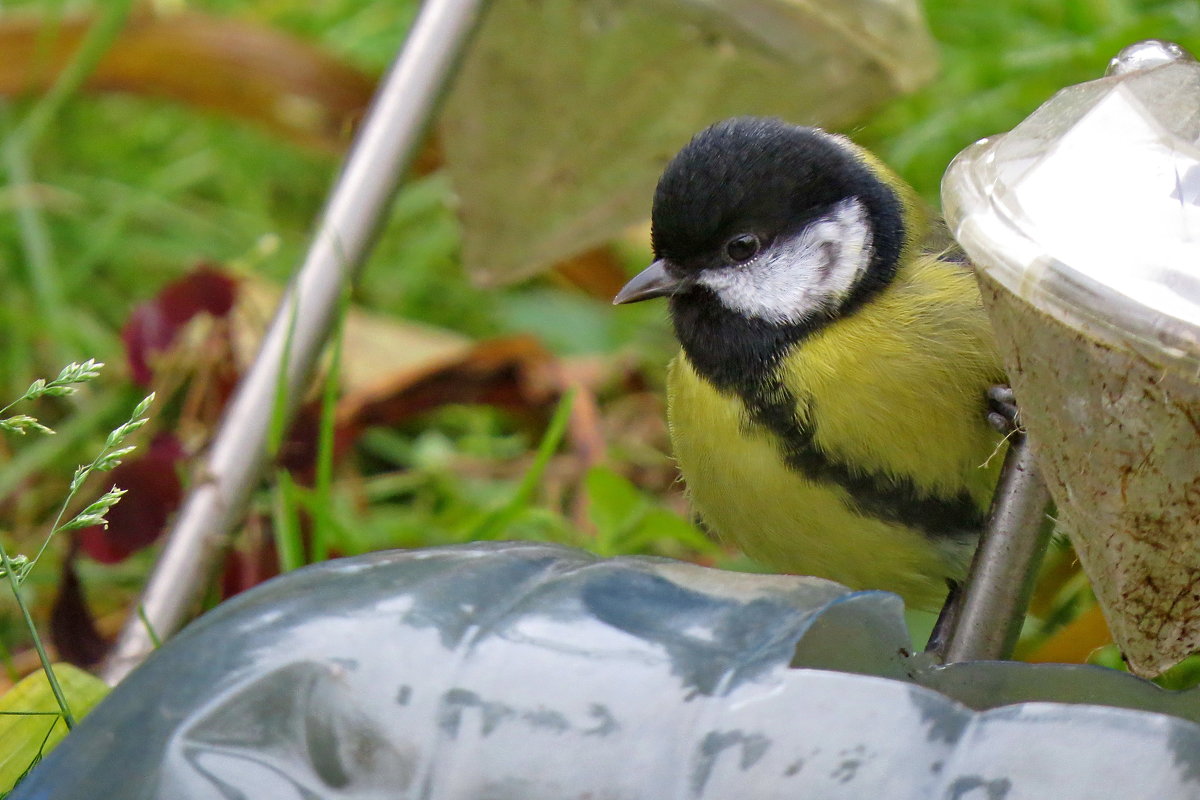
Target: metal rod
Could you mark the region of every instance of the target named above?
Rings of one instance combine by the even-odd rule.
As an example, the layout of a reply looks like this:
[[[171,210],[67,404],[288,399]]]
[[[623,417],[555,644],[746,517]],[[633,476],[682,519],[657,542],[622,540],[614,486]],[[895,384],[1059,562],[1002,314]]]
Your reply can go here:
[[[376,94],[370,110],[324,208],[304,262],[283,297],[251,368],[242,378],[205,456],[194,475],[192,485],[139,601],[146,620],[131,613],[106,664],[103,677],[112,685],[118,682],[153,650],[151,631],[162,639],[176,632],[191,614],[234,527],[239,523],[266,461],[268,430],[282,372],[289,421],[312,374],[318,355],[329,333],[344,286],[355,277],[372,245],[377,228],[424,135],[425,129],[483,10],[484,0],[427,0],[422,6],[402,48]]]
[[[943,663],[977,660],[995,660],[1009,657],[1017,640],[1046,545],[1052,530],[1045,517],[1050,496],[1034,460],[1025,433],[1018,431],[1011,436],[1009,448],[994,498],[988,522],[973,560],[967,582],[951,607],[945,611],[947,632],[944,644],[935,646],[934,651]]]

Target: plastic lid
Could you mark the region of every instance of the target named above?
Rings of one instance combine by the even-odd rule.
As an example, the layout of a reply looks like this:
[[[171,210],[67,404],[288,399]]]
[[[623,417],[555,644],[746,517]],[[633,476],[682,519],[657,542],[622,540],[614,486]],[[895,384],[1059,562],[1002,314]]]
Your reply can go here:
[[[958,155],[943,178],[942,193],[947,221],[961,245],[983,273],[1047,314],[1102,341],[1118,341],[1152,359],[1200,373],[1200,64],[1175,44],[1148,40],[1125,48],[1110,64],[1106,78],[1062,89],[1011,132],[980,141]]]

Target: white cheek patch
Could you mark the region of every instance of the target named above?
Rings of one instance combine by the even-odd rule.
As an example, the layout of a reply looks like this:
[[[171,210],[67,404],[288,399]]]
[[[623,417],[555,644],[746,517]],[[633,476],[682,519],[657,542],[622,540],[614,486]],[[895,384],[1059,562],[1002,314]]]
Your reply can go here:
[[[777,240],[752,261],[744,265],[709,269],[701,272],[697,282],[711,289],[727,308],[745,315],[780,324],[801,322],[820,310],[834,308],[853,288],[866,270],[871,258],[871,235],[865,207],[854,197],[837,203],[828,214],[815,220],[795,235]]]

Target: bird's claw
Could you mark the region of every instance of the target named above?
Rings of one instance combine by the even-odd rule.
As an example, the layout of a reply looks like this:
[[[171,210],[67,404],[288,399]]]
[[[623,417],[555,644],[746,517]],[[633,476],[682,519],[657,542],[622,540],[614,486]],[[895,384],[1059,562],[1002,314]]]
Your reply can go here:
[[[990,387],[987,391],[987,400],[988,408],[987,419],[990,425],[1003,434],[1008,435],[1020,429],[1019,411],[1013,391],[1010,386],[1003,384]]]

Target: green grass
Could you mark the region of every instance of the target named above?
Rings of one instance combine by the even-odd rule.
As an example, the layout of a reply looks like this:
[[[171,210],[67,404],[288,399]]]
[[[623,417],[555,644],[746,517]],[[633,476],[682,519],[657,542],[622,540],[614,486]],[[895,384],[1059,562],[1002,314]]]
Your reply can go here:
[[[937,78],[925,88],[884,108],[851,134],[883,158],[932,203],[937,204],[941,175],[955,154],[978,139],[1009,130],[1062,87],[1100,77],[1112,57],[1126,44],[1148,38],[1172,39],[1194,53],[1200,50],[1200,5],[1182,0],[1154,2],[1123,0],[1013,0],[991,3],[963,3],[952,0],[925,0],[924,9],[940,48],[942,68]]]
[[[93,473],[110,472],[137,448],[128,441],[148,420],[144,416],[154,399],[153,393],[142,400],[123,423],[109,432],[100,451],[88,463],[76,466],[64,498],[33,555],[12,551],[0,540],[0,579],[7,583],[21,620],[20,630],[36,652],[49,694],[57,711],[33,710],[13,702],[4,714],[25,718],[16,724],[32,723],[36,732],[37,717],[58,716],[68,731],[75,726],[77,718],[55,666],[47,651],[22,587],[52,543],[72,531],[91,526],[107,526],[106,514],[126,493],[115,485],[68,517],[73,501]],[[54,379],[35,379],[17,399],[0,409],[0,432],[9,436],[51,436],[56,432],[32,415],[19,410],[21,406],[48,397],[70,397],[78,393],[81,386],[97,379],[104,365],[91,359],[82,363],[72,363],[63,368]],[[49,730],[32,752],[33,763],[40,758],[51,742],[50,734],[56,723],[51,721]],[[12,783],[0,778],[0,791],[6,790]],[[99,697],[93,694],[87,707]]]

